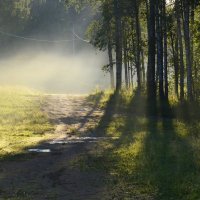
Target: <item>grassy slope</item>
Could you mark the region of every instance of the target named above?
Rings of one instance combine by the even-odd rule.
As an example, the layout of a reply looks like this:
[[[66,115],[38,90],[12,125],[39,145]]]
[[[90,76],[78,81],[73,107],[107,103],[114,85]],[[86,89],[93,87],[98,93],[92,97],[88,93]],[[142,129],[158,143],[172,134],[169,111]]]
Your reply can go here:
[[[171,106],[164,105],[158,110],[163,110],[160,114],[146,115],[147,106],[145,98],[138,95],[126,92],[116,98],[111,95],[109,100],[109,94],[99,93],[90,97],[90,100],[95,101],[100,100],[100,105],[106,108],[105,114],[96,130],[100,134],[105,134],[109,136],[118,136],[120,140],[111,142],[102,142],[90,156],[81,158],[81,166],[87,169],[104,170],[112,177],[109,183],[111,186],[110,199],[130,199],[134,197],[138,197],[138,199],[181,200],[198,200],[200,196],[200,143],[199,132],[200,128],[199,115],[200,110],[197,106],[189,107],[186,105],[180,106],[175,102],[171,100]]]
[[[43,133],[53,130],[53,126],[49,123],[47,117],[41,112],[40,107],[42,100],[42,96],[35,92],[29,90],[25,88],[14,87],[0,87],[0,158],[5,158],[11,155],[16,155],[14,154],[22,153],[26,147],[36,144],[41,141],[47,139],[51,135]]]

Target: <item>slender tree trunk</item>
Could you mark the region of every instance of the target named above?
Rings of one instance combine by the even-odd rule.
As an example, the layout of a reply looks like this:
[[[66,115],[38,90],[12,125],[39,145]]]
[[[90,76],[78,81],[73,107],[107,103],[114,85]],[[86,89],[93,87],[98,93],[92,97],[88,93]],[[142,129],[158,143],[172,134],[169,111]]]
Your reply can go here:
[[[174,74],[175,72],[174,77],[175,93],[178,98],[179,96],[179,88],[178,90],[179,80],[178,76],[179,72],[179,61],[178,52],[179,54],[178,49],[178,40],[177,36],[175,36],[173,37],[172,32],[171,34],[171,43],[173,56],[174,72]],[[174,38],[175,37],[175,40]]]
[[[114,76],[113,63],[112,48],[111,42],[109,41],[108,45],[108,49],[109,63],[110,71],[109,69],[110,73],[110,77],[111,87],[113,90],[114,86]]]
[[[167,47],[168,49],[167,42],[167,26],[166,11],[166,0],[163,0],[163,25],[164,29],[163,29],[164,45],[164,78],[165,82],[164,80],[165,84],[165,97],[168,101],[168,56]]]
[[[148,97],[151,101],[151,98],[154,102],[156,99],[156,92],[155,75],[155,37],[155,0],[150,0],[149,3],[149,9],[148,26],[148,58],[147,75],[147,91]]]
[[[114,0],[114,4],[115,20],[115,34],[116,52],[116,90],[119,91],[121,89],[122,85],[122,24],[121,17],[120,4],[120,0]]]
[[[130,63],[130,67],[131,77],[130,76],[131,79],[130,80],[132,88],[134,87],[133,80],[134,73],[133,72],[133,67],[132,63]]]
[[[130,83],[131,78],[130,65],[129,59],[127,63],[128,71],[128,86],[130,89],[131,81]]]
[[[127,55],[127,39],[125,25],[126,25],[125,22],[123,27],[124,31],[123,38],[123,43],[124,49],[123,47],[124,53],[124,64],[125,76],[125,80],[126,88],[128,88],[128,70]]]
[[[193,67],[194,59],[194,25],[195,13],[194,9],[195,11],[195,0],[191,0],[192,4],[191,2],[191,29],[190,34],[191,32],[191,38],[190,36],[191,40],[191,61]]]
[[[130,88],[131,83],[130,82],[131,78],[130,77],[131,72],[130,71],[130,64],[129,51],[129,47],[130,49],[129,45],[129,41],[127,39],[127,67],[128,73],[127,71],[128,77],[128,87]]]
[[[184,68],[183,52],[183,47],[182,34],[181,27],[180,10],[180,4],[179,0],[176,0],[175,5],[176,14],[177,22],[177,36],[179,45],[180,61],[180,100],[183,101],[184,99],[184,73],[185,75],[184,70],[185,66]]]
[[[162,31],[163,33],[162,24],[163,26],[162,21],[162,5],[160,0],[157,0],[156,7],[156,24],[157,42],[157,65],[159,84],[159,93],[160,99],[162,99],[164,98],[163,77],[163,36]]]
[[[190,11],[189,0],[184,0],[184,30],[185,48],[186,55],[187,73],[187,92],[188,100],[191,101],[193,97],[192,96],[192,64],[191,55],[191,51],[190,28]]]
[[[197,82],[198,78],[198,68],[196,62],[194,62],[194,80],[196,80]],[[196,100],[198,96],[196,90],[197,92],[196,87],[196,85],[194,81],[193,80],[195,91],[194,89],[195,93],[195,98]]]
[[[195,12],[195,0],[191,0],[191,24],[190,22],[191,26],[190,36],[191,42],[191,63],[193,70],[192,69],[193,73],[192,76],[194,77],[195,66],[194,65],[194,28]],[[192,77],[193,92],[193,98],[195,98],[195,85],[194,80]]]
[[[142,81],[144,85],[146,80],[145,75],[145,66],[144,61],[145,63],[144,58],[144,53],[143,49],[141,49],[141,53],[142,67]]]
[[[127,56],[126,48],[124,48],[124,61],[125,75],[125,80],[126,88],[128,88],[128,69]]]
[[[135,4],[135,22],[136,38],[136,64],[137,76],[137,80],[138,88],[140,91],[141,87],[141,62],[140,58],[141,50],[141,32],[140,28],[139,13],[139,6],[137,2]]]

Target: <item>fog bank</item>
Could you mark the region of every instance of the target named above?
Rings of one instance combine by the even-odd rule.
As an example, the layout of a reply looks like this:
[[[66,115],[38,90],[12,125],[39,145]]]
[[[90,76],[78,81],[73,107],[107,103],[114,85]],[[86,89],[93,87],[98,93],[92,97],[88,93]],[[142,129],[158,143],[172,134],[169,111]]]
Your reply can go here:
[[[99,87],[103,89],[109,87],[109,76],[104,74],[100,68],[106,63],[105,58],[106,58],[105,54],[100,52],[96,52],[92,47],[91,50],[84,50],[80,51],[75,55],[68,55],[63,52],[61,54],[59,51],[49,50],[27,49],[19,51],[16,54],[8,57],[1,58],[0,63],[0,67],[1,71],[0,76],[0,85],[20,85],[36,89],[48,93],[59,93],[78,94],[89,93],[97,87]]]

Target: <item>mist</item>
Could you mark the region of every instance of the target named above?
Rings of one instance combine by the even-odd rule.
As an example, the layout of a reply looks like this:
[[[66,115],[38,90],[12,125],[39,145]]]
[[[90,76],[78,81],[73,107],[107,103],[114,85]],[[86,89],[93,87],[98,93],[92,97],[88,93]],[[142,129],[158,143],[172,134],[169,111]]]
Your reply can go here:
[[[103,65],[108,64],[107,56],[105,53],[97,51],[92,45],[84,41],[87,28],[96,15],[89,5],[78,12],[73,6],[66,9],[66,2],[53,0],[41,1],[31,0],[24,4],[20,4],[14,1],[9,2],[5,1],[1,1],[1,18],[0,22],[1,26],[0,33],[0,85],[14,85],[27,87],[42,91],[46,93],[57,93],[78,94],[89,93],[98,87],[104,89],[109,87],[109,75],[106,75],[101,69]],[[75,32],[79,37],[73,36]]]
[[[1,57],[0,66],[1,71],[0,76],[0,85],[17,85],[24,86],[38,90],[48,93],[59,93],[78,94],[89,93],[96,88],[104,89],[109,87],[109,77],[100,69],[106,62],[104,53],[99,52],[92,48],[83,49],[79,51],[74,55],[67,52],[66,53],[55,48],[49,50],[45,49],[35,49],[30,46],[15,53],[12,55]]]

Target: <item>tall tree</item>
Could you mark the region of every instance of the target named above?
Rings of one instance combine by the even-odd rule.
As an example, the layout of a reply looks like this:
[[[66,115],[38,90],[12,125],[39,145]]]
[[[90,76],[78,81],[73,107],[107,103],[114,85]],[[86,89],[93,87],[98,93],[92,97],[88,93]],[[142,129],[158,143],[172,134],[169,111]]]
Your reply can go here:
[[[135,15],[135,23],[136,39],[136,65],[137,75],[137,79],[138,89],[142,88],[141,87],[141,30],[140,26],[139,11],[139,2],[136,0],[135,1],[134,7]]]
[[[180,100],[183,101],[184,99],[184,67],[185,69],[184,65],[183,50],[182,31],[181,20],[180,0],[176,0],[175,3],[176,20],[177,22],[177,35],[179,47],[180,65]]]
[[[159,93],[160,99],[162,99],[164,98],[163,77],[163,25],[162,8],[162,1],[158,0],[156,2],[156,26],[157,50],[157,68],[159,87]]]
[[[166,5],[166,0],[163,0],[162,3],[162,9],[163,15],[162,13],[163,21],[163,31],[164,45],[164,49],[163,47],[164,51],[164,75],[165,91],[165,98],[168,99],[168,52],[167,47],[168,49],[167,36],[167,20]]]
[[[120,0],[114,0],[114,4],[115,22],[115,36],[116,54],[116,90],[119,91],[121,89],[122,85],[122,23],[121,8],[121,4]]]
[[[188,100],[190,100],[191,101],[193,97],[192,92],[192,66],[191,49],[190,31],[190,4],[189,0],[184,0],[183,5],[184,15],[184,30],[185,48],[186,55],[187,73],[187,90]]]
[[[147,93],[149,98],[155,100],[156,98],[156,92],[155,75],[155,40],[156,42],[155,35],[155,7],[156,1],[154,0],[149,0],[149,6],[148,23],[147,31],[148,29],[148,58],[147,75]]]

